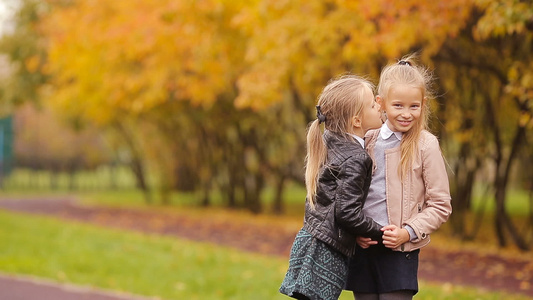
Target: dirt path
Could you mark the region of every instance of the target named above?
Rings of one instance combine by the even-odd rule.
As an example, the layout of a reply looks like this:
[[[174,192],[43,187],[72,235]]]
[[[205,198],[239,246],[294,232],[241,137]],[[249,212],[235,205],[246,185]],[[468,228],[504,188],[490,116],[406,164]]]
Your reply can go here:
[[[125,209],[79,206],[72,200],[49,200],[45,199],[21,200],[1,199],[0,208],[15,211],[48,215],[107,226],[132,230],[176,236],[198,241],[205,241],[248,251],[287,257],[296,231],[277,223],[244,223],[222,218],[211,218],[204,216],[167,214],[162,212],[145,211]],[[482,255],[474,252],[460,251],[453,252],[440,250],[428,246],[421,253],[421,259],[419,273],[420,279],[431,282],[450,283],[456,285],[481,287],[487,290],[497,290],[523,294],[533,297],[533,262],[524,258],[510,259],[495,255]]]
[[[0,299],[11,300],[101,300],[157,300],[154,298],[148,298],[109,291],[98,290],[94,288],[68,284],[59,284],[55,282],[41,279],[24,276],[16,276],[0,274]]]

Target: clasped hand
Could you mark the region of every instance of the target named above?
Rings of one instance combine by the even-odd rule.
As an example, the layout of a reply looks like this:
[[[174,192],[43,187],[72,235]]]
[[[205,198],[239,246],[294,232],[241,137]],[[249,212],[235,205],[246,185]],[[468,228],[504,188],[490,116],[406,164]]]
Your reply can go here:
[[[405,242],[409,241],[409,234],[407,230],[403,228],[400,228],[394,225],[387,225],[380,229],[383,231],[383,244],[388,248],[394,249],[400,246]],[[362,248],[365,249],[372,245],[376,245],[378,242],[366,237],[358,236],[356,239],[357,244]]]

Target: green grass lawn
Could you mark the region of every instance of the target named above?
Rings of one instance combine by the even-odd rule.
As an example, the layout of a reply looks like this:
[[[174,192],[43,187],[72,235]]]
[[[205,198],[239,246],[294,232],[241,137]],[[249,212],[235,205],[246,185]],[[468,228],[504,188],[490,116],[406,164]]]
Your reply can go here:
[[[206,243],[199,243],[178,239],[111,229],[50,218],[5,212],[0,210],[0,272],[32,275],[59,281],[170,299],[290,299],[276,292],[286,270],[288,258],[282,258],[251,254]],[[140,191],[130,189],[115,190],[106,189],[98,191],[75,190],[74,195],[89,205],[105,205],[144,209],[162,210],[169,212],[200,214],[227,214],[232,219],[238,212],[220,209],[220,197],[213,195],[214,208],[207,209],[198,207],[194,193],[172,193],[171,206],[151,205],[147,206]],[[483,292],[472,288],[464,288],[449,284],[429,284],[421,281],[421,290],[415,299],[527,299],[531,298]],[[266,214],[261,216],[249,215],[245,222],[291,222],[292,226],[300,226],[305,192],[302,186],[290,185],[285,192],[287,214],[282,217],[268,215],[272,191],[266,190],[264,196]],[[7,188],[2,191],[2,197],[63,197],[73,193],[67,189],[52,190],[45,188],[32,190]],[[507,208],[512,215],[523,216],[529,209],[529,195],[525,192],[511,190]],[[446,225],[432,236],[432,244],[461,247],[466,246],[446,236]],[[350,293],[342,293],[340,300],[354,299]],[[474,242],[471,249],[489,249]],[[492,213],[493,207],[489,199],[487,212]],[[474,203],[476,207],[481,204],[477,197]],[[492,226],[483,226],[490,232]],[[489,215],[484,220],[491,220]]]
[[[2,243],[0,250],[0,270],[9,273],[26,274],[49,278],[62,282],[69,282],[144,295],[159,296],[165,299],[271,299],[282,298],[277,292],[278,285],[286,264],[285,260],[237,251],[218,246],[165,237],[153,236],[102,228],[48,218],[0,212],[0,239]]]
[[[211,244],[194,242],[174,238],[130,232],[44,217],[0,211],[0,239],[2,243],[0,250],[0,270],[4,272],[37,276],[54,280],[149,296],[157,296],[163,299],[290,299],[276,292],[287,268],[287,259],[247,253]],[[529,299],[517,297],[507,297],[494,293],[487,293],[473,289],[466,289],[448,284],[440,285],[431,285],[421,282],[421,291],[416,298],[421,299]],[[342,300],[353,299],[350,293],[345,292],[340,296]]]

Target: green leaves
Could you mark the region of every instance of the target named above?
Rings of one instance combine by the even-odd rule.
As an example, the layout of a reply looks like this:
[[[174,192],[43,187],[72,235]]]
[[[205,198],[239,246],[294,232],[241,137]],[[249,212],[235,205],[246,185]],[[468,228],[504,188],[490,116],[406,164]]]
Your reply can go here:
[[[490,36],[501,37],[509,35],[525,33],[527,30],[527,26],[533,26],[533,10],[531,9],[532,1],[506,0],[495,1],[481,0],[477,0],[475,4],[486,12],[477,24],[475,32],[477,38],[481,40],[490,37]]]

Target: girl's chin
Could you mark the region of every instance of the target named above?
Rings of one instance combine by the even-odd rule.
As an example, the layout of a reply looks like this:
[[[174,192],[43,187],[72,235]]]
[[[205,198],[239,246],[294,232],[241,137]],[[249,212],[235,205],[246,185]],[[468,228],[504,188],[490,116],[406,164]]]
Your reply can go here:
[[[412,122],[398,122],[395,127],[396,127],[397,131],[404,132],[409,130],[412,126]]]
[[[397,132],[405,133],[411,129],[411,126],[396,126],[393,128],[391,128],[392,131]]]

